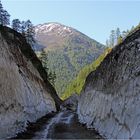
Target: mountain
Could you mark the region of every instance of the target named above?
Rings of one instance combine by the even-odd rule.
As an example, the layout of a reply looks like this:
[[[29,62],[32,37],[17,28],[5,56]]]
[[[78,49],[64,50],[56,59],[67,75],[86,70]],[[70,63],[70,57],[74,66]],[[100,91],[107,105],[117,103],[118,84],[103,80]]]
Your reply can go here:
[[[89,74],[87,78],[83,89],[80,95],[78,105],[78,109],[77,111],[80,122],[86,124],[87,127],[93,127],[103,136],[107,139],[140,139],[140,109],[140,28],[136,29],[138,30],[132,32],[119,44],[114,48],[112,50],[105,58],[97,69]]]
[[[44,70],[40,61],[35,54],[31,47],[26,41],[21,34],[7,27],[0,26],[0,121],[0,139],[5,139],[16,135],[16,133],[23,131],[27,126],[27,122],[34,122],[34,121],[50,112],[55,111],[59,106],[61,102],[57,95],[55,90],[52,85],[48,82],[47,78],[47,74],[45,70]]]
[[[61,96],[69,83],[71,82],[78,73],[84,66],[89,64],[93,62],[104,50],[105,46],[90,38],[77,30],[59,23],[45,23],[47,24],[43,24],[37,25],[35,28],[37,44],[35,46],[38,57],[42,48],[45,50],[48,57],[48,67],[51,72],[55,72],[56,74],[56,79],[55,86],[57,93]]]

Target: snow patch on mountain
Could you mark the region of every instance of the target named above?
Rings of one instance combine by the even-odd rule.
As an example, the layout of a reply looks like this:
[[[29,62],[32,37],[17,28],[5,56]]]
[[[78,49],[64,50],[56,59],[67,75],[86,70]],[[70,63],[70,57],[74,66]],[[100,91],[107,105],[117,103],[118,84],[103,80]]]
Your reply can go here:
[[[35,31],[37,34],[40,33],[45,33],[43,34],[52,33],[56,33],[62,36],[66,36],[66,34],[72,34],[73,32],[73,31],[70,27],[57,23],[47,23],[43,24],[40,24],[35,27]]]

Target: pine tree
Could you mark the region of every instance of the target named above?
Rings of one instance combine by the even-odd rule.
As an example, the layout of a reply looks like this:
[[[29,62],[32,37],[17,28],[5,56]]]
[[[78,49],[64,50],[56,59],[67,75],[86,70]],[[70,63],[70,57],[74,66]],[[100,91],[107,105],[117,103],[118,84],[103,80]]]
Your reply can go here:
[[[111,30],[110,41],[110,47],[114,47],[115,43],[115,31],[113,30]]]
[[[125,31],[122,32],[122,36],[124,39],[127,35],[127,32]]]
[[[127,35],[131,32],[127,29],[126,34]]]
[[[119,28],[118,27],[116,30],[116,45],[118,42],[119,37],[120,39],[121,33]]]
[[[136,27],[132,26],[130,31],[133,31],[135,28]]]
[[[5,26],[10,24],[10,17],[9,13],[5,10],[3,8],[1,1],[0,2],[0,25],[1,25]]]
[[[56,75],[55,72],[50,72],[48,75],[48,79],[50,83],[54,86],[55,84]]]
[[[54,86],[55,84],[56,75],[55,72],[49,72],[48,63],[48,57],[45,51],[42,49],[40,56],[40,59],[42,63],[43,67],[46,71],[48,75],[48,77],[47,78],[50,83]]]
[[[25,21],[22,21],[21,24],[21,32],[24,37],[25,35],[26,40],[32,47],[34,50],[35,38],[35,32],[34,27],[31,21],[29,20]]]
[[[21,24],[21,32],[23,36],[25,36],[26,26],[25,21],[22,21]]]
[[[3,25],[3,10],[4,12],[3,7],[1,1],[0,2],[0,25]]]
[[[40,59],[44,68],[48,74],[48,66],[47,68],[48,58],[46,53],[43,48],[40,55]]]
[[[4,9],[3,16],[3,26],[11,25],[10,24],[10,14],[5,10]]]
[[[51,71],[48,75],[48,79],[51,84],[53,81],[53,75]]]
[[[109,47],[110,47],[109,40],[107,38],[106,42],[106,46]]]
[[[21,23],[19,19],[14,19],[12,22],[12,27],[15,31],[20,32],[21,32]]]
[[[52,81],[51,83],[54,87],[56,78],[56,73],[54,71],[52,74]]]
[[[33,47],[35,42],[34,36],[35,38],[35,32],[34,27],[30,20],[27,20],[25,23],[25,36],[28,43]]]

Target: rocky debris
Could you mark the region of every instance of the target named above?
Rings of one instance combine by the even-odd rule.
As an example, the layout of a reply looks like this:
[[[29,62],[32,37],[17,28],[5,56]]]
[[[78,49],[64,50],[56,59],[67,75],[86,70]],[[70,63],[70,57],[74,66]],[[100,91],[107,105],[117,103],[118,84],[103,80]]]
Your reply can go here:
[[[86,124],[90,128],[94,127],[102,135],[109,139],[139,139],[140,137],[140,96],[140,30],[138,30],[132,34],[125,39],[122,43],[115,47],[112,51],[104,60],[98,68],[87,77],[85,86],[81,94],[78,104],[78,111],[77,111],[80,122]]]

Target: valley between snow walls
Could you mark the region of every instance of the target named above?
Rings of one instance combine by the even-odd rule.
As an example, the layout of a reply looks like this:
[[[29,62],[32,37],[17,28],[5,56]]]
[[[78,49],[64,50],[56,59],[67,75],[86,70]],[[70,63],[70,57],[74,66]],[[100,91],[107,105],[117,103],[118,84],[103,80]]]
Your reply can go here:
[[[140,30],[138,30],[128,36],[122,43],[115,47],[109,55],[108,55],[97,69],[97,70],[89,74],[86,80],[86,83],[80,97],[78,105],[78,111],[77,111],[80,122],[86,124],[88,128],[93,127],[100,132],[99,133],[108,139],[140,139]]]
[[[14,136],[16,133],[21,131],[25,129],[27,121],[33,122],[34,121],[46,114],[53,111],[56,111],[56,108],[59,108],[60,100],[55,91],[55,90],[47,80],[47,74],[43,68],[40,62],[31,48],[29,44],[27,44],[25,39],[20,34],[9,28],[0,26],[0,138],[5,138]]]

